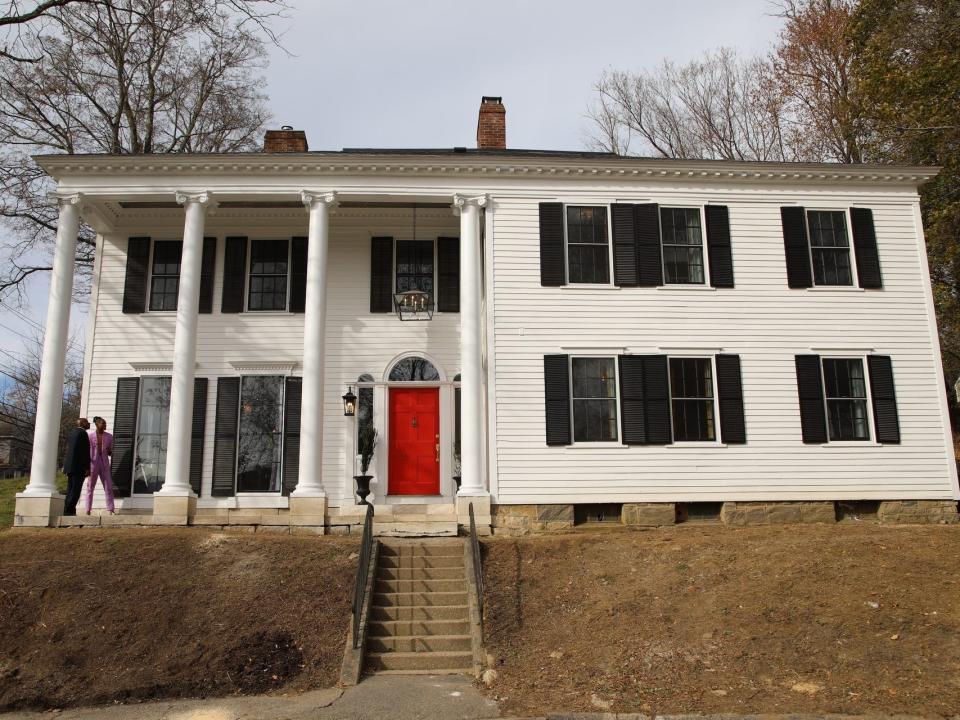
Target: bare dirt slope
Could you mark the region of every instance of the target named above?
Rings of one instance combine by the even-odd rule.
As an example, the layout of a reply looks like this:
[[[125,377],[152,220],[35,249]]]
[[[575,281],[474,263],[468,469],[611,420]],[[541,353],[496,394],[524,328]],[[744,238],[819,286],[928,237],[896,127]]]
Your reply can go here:
[[[898,527],[869,525],[789,526],[738,529],[699,525],[641,532],[597,533],[485,541],[486,646],[497,659],[500,678],[493,687],[504,714],[540,714],[552,710],[732,713],[862,713],[874,711],[952,716],[960,711],[960,526]]]
[[[157,698],[193,697],[326,687],[336,683],[345,640],[356,560],[349,557],[359,546],[356,538],[220,533],[191,529],[100,530],[10,531],[0,533],[0,709],[73,706]]]

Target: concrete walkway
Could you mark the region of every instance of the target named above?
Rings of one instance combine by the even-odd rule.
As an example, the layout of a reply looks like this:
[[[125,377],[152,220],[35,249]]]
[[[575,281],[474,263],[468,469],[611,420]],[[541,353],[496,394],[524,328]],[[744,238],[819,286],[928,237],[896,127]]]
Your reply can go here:
[[[469,677],[459,675],[427,676],[376,675],[363,680],[359,685],[342,690],[336,688],[316,691],[294,696],[264,696],[217,699],[151,702],[142,704],[84,708],[56,711],[0,714],[0,720],[139,720],[376,720],[388,718],[392,720],[477,720],[500,717],[496,703],[482,696]]]

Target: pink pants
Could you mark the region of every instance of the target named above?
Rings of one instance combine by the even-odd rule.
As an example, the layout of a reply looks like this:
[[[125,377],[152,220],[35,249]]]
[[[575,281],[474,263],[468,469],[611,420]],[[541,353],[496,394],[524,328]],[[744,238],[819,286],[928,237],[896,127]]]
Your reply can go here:
[[[110,513],[114,512],[114,500],[111,471],[109,459],[105,458],[96,458],[91,465],[86,502],[86,510],[89,515],[91,511],[93,496],[98,477],[102,482],[106,498],[107,508]]]

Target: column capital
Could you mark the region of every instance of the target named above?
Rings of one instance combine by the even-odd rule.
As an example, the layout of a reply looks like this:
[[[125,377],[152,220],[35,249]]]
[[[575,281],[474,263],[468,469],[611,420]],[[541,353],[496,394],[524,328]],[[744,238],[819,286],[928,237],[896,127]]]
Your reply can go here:
[[[337,195],[336,191],[315,191],[301,190],[301,200],[308,211],[316,205],[320,203],[326,204],[332,208],[338,204]]]
[[[197,204],[203,207],[212,209],[216,207],[216,203],[213,198],[212,193],[205,191],[194,193],[183,191],[176,191],[175,198],[176,202],[181,205]]]
[[[472,205],[481,208],[485,207],[489,201],[489,196],[486,194],[471,196],[458,193],[453,194],[452,207],[454,215],[459,215],[461,211],[465,206]]]
[[[47,201],[50,205],[55,205],[62,209],[64,206],[79,205],[83,199],[83,196],[79,193],[67,193],[57,191],[48,193],[46,197]]]

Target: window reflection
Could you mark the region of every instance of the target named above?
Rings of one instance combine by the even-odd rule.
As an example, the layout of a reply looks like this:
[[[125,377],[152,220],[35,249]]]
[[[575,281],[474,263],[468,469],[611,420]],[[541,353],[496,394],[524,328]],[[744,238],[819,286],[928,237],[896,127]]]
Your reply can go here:
[[[279,492],[281,488],[281,468],[284,377],[271,376],[246,376],[242,378],[241,389],[238,453],[237,492]]]
[[[151,494],[159,490],[163,485],[165,477],[165,466],[167,446],[171,377],[144,377],[141,382],[141,394],[138,417],[138,426],[133,483],[133,493],[138,494]]]
[[[396,363],[389,374],[389,381],[396,382],[411,381],[409,382],[422,381],[435,381],[439,380],[439,373],[433,364],[424,358],[416,356],[404,358]]]

